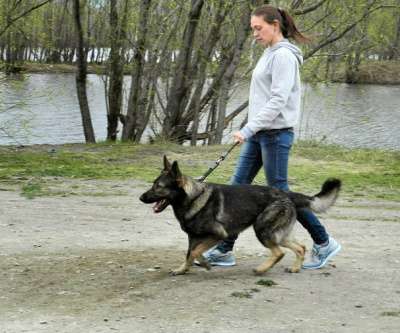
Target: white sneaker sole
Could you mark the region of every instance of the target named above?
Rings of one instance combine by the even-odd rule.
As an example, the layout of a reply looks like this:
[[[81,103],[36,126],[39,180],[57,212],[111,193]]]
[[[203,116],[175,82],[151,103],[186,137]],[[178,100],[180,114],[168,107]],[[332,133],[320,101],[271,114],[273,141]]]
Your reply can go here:
[[[227,267],[231,267],[236,265],[236,262],[231,263],[217,262],[210,262],[210,265],[213,266]],[[197,259],[193,261],[196,266],[201,266]]]

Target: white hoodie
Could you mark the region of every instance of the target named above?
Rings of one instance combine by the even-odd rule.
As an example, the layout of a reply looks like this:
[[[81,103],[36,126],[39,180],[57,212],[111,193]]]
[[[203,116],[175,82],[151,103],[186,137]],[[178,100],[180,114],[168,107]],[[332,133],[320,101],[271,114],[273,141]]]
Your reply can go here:
[[[240,131],[244,138],[248,139],[260,130],[277,129],[292,127],[296,125],[298,121],[300,113],[301,86],[299,68],[303,61],[301,50],[286,39],[283,40],[268,48],[264,52],[253,71],[250,88],[249,99],[248,122]]]

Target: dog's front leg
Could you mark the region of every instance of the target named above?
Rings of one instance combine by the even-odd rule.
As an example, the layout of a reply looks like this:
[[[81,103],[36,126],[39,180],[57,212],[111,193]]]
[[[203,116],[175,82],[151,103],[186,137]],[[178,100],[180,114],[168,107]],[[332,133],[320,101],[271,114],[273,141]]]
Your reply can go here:
[[[170,271],[171,275],[182,275],[189,271],[189,270],[193,263],[194,259],[191,253],[192,251],[193,241],[189,236],[189,243],[185,262],[178,268]]]
[[[186,260],[178,269],[171,271],[171,275],[180,275],[184,274],[189,271],[189,270],[193,264],[195,258],[197,259],[202,267],[204,267],[208,270],[211,269],[211,265],[205,260],[202,254],[213,246],[217,244],[219,240],[214,238],[199,239],[195,239],[189,238],[189,246],[188,251],[186,256]]]

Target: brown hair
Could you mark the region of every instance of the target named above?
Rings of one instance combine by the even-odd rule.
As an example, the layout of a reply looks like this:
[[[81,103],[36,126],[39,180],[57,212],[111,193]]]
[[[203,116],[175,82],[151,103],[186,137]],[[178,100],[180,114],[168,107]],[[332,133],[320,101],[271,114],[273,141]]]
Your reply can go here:
[[[297,28],[292,17],[291,17],[286,10],[274,7],[269,5],[265,5],[257,8],[253,11],[252,16],[259,16],[263,17],[264,21],[272,25],[276,19],[279,22],[282,33],[285,38],[292,38],[296,41],[301,43],[305,43],[310,42],[310,39],[302,34]]]

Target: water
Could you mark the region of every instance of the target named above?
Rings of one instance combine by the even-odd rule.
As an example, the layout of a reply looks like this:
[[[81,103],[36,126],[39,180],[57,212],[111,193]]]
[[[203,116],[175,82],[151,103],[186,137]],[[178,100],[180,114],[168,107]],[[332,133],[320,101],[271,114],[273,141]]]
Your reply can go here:
[[[302,114],[301,120],[296,130],[296,139],[320,141],[350,147],[379,148],[383,149],[400,150],[400,86],[328,84],[313,85],[304,84]],[[28,144],[54,144],[84,142],[80,113],[76,93],[74,74],[30,74],[22,77],[0,78],[0,145]],[[97,140],[105,140],[107,126],[104,87],[101,77],[94,75],[88,75],[88,95],[91,114]],[[228,111],[232,110],[247,98],[248,86],[244,85],[238,88],[228,106]],[[231,137],[230,132],[237,129],[245,114],[235,119],[230,129],[225,132],[224,142],[228,142]],[[126,77],[126,83],[130,78]]]

